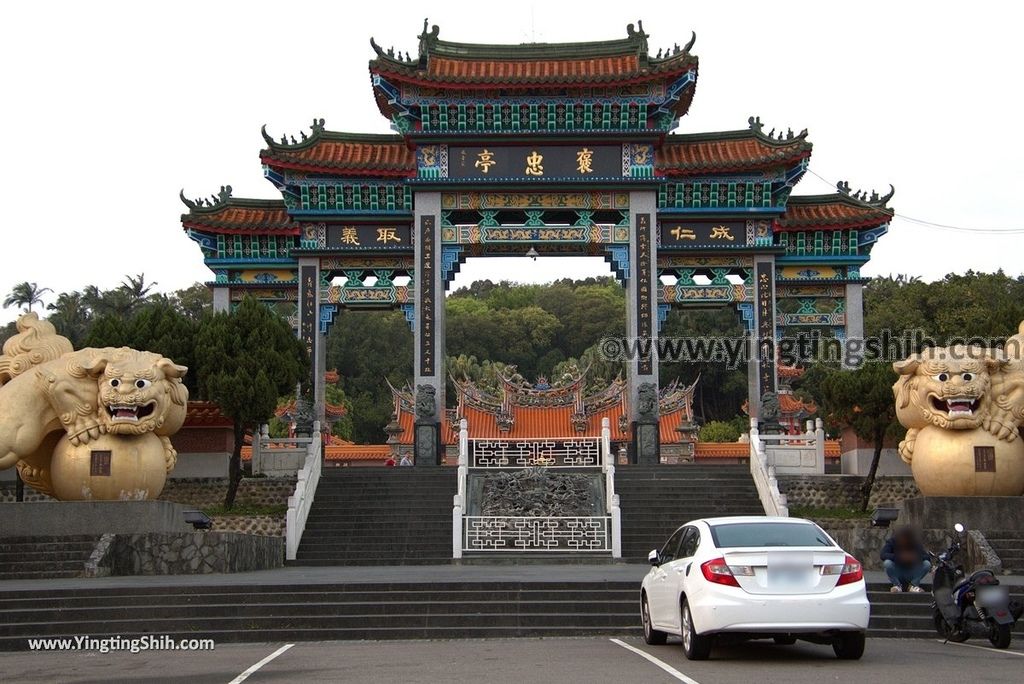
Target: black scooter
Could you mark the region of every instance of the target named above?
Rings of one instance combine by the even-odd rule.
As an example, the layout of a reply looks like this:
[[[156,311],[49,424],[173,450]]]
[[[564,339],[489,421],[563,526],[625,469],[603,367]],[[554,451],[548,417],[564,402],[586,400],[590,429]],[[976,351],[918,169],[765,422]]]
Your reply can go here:
[[[933,597],[933,617],[936,630],[946,641],[963,642],[972,637],[987,637],[994,648],[1005,649],[1011,644],[1011,630],[1024,611],[1024,607],[1018,602],[1010,600],[1008,588],[1001,585],[992,571],[983,568],[966,577],[963,567],[954,561],[961,548],[960,540],[966,528],[958,522],[954,527],[956,535],[948,549],[939,555],[931,554],[934,566]]]

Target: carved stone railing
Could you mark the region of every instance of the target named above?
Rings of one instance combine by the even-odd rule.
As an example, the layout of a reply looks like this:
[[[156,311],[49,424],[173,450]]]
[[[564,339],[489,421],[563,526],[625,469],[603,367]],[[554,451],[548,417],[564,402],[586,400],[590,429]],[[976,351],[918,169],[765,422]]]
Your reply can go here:
[[[786,496],[780,492],[774,466],[769,465],[764,444],[758,431],[757,418],[751,418],[750,441],[750,470],[757,489],[760,500],[766,515],[788,517],[789,511]]]
[[[469,468],[521,468],[536,467],[559,468],[594,468],[603,466],[601,440],[597,438],[533,439],[500,439],[468,439],[468,459],[467,464]]]
[[[825,435],[821,418],[814,421],[807,421],[804,433],[798,435],[778,434],[759,434],[766,457],[767,464],[779,474],[786,475],[823,475],[825,471]]]
[[[453,501],[453,534],[452,539],[454,559],[462,558],[463,546],[463,520],[467,502],[466,494],[467,488],[469,439],[468,434],[468,424],[464,417],[460,422],[458,450],[457,491]]]
[[[613,551],[613,541],[611,532],[612,516],[552,517],[464,516],[464,551],[517,552],[608,552]]]
[[[295,492],[289,497],[286,518],[286,559],[295,560],[309,513],[311,509],[323,467],[322,443],[319,422],[314,422],[312,438],[301,438],[293,441],[298,442],[302,439],[306,442],[305,447],[306,454],[303,466],[298,471]]]
[[[610,520],[612,541],[612,557],[621,559],[621,521],[620,498],[615,491],[615,465],[611,450],[611,441],[610,418],[602,418],[601,441],[601,451],[607,498],[606,505]]]

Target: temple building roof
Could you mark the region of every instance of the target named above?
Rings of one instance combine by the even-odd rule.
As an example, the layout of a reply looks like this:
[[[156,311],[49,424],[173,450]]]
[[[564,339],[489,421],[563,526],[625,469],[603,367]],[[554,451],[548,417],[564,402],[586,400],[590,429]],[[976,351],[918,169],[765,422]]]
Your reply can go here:
[[[851,193],[847,184],[840,183],[838,192],[830,194],[801,196],[795,195],[790,197],[784,215],[777,220],[777,229],[784,231],[844,229],[871,228],[887,223],[892,219],[895,211],[885,206],[895,191],[879,197],[876,193]]]
[[[638,21],[638,29],[629,24],[626,38],[602,41],[561,43],[529,43],[510,45],[464,43],[439,40],[439,27],[425,28],[419,39],[419,51],[416,57],[385,50],[370,39],[377,56],[369,64],[371,74],[389,76],[397,80],[423,84],[449,84],[469,87],[534,88],[538,86],[563,86],[567,84],[634,83],[658,79],[697,68],[697,58],[688,52],[692,44],[653,56],[648,53],[647,35]]]
[[[324,119],[314,120],[310,136],[303,133],[302,140],[275,141],[263,130],[263,135],[268,147],[260,152],[261,162],[273,168],[319,173],[327,172],[340,175],[352,175],[405,177],[416,174],[415,153],[400,135],[380,134],[359,134],[324,130]]]
[[[181,215],[183,228],[190,229],[212,231],[220,233],[276,233],[299,234],[299,224],[288,215],[284,202],[280,200],[264,200],[235,198],[231,197],[231,186],[224,186],[217,197],[201,200],[189,200],[181,193],[181,199],[190,209],[189,213]]]
[[[666,136],[662,145],[656,152],[656,168],[659,173],[669,177],[715,173],[735,173],[762,170],[774,167],[789,167],[799,164],[811,156],[812,145],[806,138],[807,130],[795,135],[790,131],[788,135],[777,138],[764,134],[758,122],[751,118],[751,128],[731,131]]]

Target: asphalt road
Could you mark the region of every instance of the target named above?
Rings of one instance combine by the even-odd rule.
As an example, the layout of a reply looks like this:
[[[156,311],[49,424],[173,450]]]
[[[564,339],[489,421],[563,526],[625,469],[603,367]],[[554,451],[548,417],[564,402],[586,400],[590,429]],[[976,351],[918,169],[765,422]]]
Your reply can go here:
[[[692,684],[730,684],[738,682],[785,682],[789,684],[820,684],[824,682],[932,684],[936,681],[1020,682],[1024,671],[1024,643],[1014,644],[1007,653],[986,649],[987,641],[971,645],[942,644],[933,640],[870,639],[862,661],[836,661],[830,647],[807,644],[780,647],[764,641],[714,650],[710,662],[687,662],[678,643],[650,648],[637,639],[582,638],[578,639],[541,639],[298,643],[286,649],[286,644],[223,644],[212,652],[150,652],[135,654],[124,652],[0,653],[0,682],[151,682],[193,684],[245,682],[249,684],[292,682],[405,683],[482,682],[487,684],[677,682]],[[651,661],[637,651],[653,656]]]

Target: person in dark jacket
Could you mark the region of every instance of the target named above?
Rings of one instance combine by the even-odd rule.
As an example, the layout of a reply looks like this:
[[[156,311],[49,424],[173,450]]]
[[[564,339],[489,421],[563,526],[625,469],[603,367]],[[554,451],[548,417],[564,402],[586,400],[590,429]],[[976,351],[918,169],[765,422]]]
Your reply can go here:
[[[931,565],[928,554],[914,530],[907,526],[896,531],[894,535],[887,540],[880,554],[886,573],[892,584],[891,593],[903,592],[909,585],[909,591],[916,593],[924,591],[920,585],[931,569]]]

